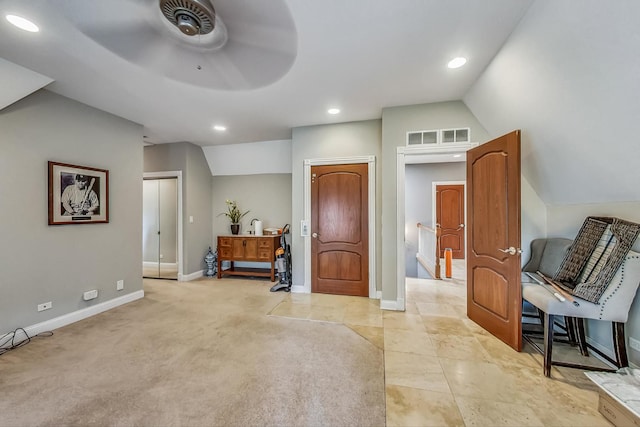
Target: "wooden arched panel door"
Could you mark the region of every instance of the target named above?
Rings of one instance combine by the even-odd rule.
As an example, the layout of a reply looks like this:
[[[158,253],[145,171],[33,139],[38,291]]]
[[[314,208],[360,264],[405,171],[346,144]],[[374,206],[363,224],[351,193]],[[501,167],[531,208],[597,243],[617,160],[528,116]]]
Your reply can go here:
[[[465,259],[465,203],[464,199],[465,193],[463,184],[452,184],[450,185],[436,185],[436,223],[440,224],[441,230],[440,258],[444,258],[444,252],[445,248],[451,248],[453,259]]]
[[[467,215],[468,219],[467,234],[467,314],[469,318],[519,352],[522,346],[521,322],[522,298],[520,265],[521,224],[520,215],[520,131],[515,131],[467,151]]]
[[[311,171],[311,276],[312,292],[360,296],[368,296],[369,289],[368,228],[368,164],[349,164],[347,165],[334,165],[312,166]]]

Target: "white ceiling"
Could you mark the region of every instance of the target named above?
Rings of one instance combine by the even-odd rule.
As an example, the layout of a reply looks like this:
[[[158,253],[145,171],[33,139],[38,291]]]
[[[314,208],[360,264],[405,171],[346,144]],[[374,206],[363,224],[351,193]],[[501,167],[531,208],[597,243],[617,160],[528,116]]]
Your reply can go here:
[[[153,22],[157,0],[113,0],[98,2],[83,0],[0,0],[0,57],[55,80],[46,88],[62,95],[144,125],[148,140],[154,143],[188,141],[203,146],[223,144],[290,139],[292,127],[380,118],[383,107],[461,99],[486,68],[526,12],[532,0],[212,0],[227,29],[229,41],[220,52],[196,50],[185,57],[176,54],[174,34],[167,27],[155,33],[130,31],[132,22]],[[168,58],[179,58],[178,64],[190,61],[205,64],[200,72],[206,72],[222,63],[222,73],[230,69],[221,53],[234,43],[255,48],[256,55],[242,64],[247,75],[254,76],[244,86],[236,81],[226,88],[198,78],[198,73],[179,73]],[[7,12],[29,17],[41,28],[40,33],[27,33],[12,26],[3,18]],[[39,78],[39,86],[47,83],[37,74],[14,72],[10,77],[3,75],[3,87],[33,86],[32,78]],[[461,69],[449,70],[445,63],[456,56],[465,56],[470,61]],[[222,134],[212,130],[213,124],[225,124],[229,129]],[[334,105],[343,110],[338,116],[331,116],[325,111]],[[4,88],[0,95],[0,106],[13,101],[6,100]],[[270,54],[279,50],[289,56],[283,59]],[[150,52],[154,54],[153,60],[140,60]],[[273,6],[277,13],[269,12],[265,5]]]

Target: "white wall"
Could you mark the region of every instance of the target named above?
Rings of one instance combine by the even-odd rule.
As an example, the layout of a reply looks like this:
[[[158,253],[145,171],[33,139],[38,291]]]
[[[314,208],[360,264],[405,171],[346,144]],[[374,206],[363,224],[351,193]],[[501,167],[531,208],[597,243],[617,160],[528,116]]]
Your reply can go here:
[[[530,242],[534,239],[548,236],[547,229],[547,207],[533,189],[526,178],[522,175],[521,180],[521,250],[522,248],[521,262],[523,266],[528,262],[531,253],[530,248]]]
[[[40,90],[0,111],[0,128],[3,134],[0,149],[0,233],[3,243],[0,250],[0,334],[19,327],[26,327],[77,311],[142,289],[141,267],[142,169],[142,126],[133,123],[45,90]],[[109,170],[109,223],[47,226],[47,160]],[[82,298],[83,292],[98,289],[99,298],[86,302]],[[37,312],[36,305],[50,301],[54,304],[51,310]],[[125,290],[116,291],[116,280],[124,280]]]
[[[534,3],[487,69],[464,97],[464,102],[492,136],[496,137],[514,129],[522,129],[523,147],[522,156],[523,174],[547,205],[640,201],[640,170],[637,165],[640,153],[637,137],[640,133],[640,122],[637,117],[640,106],[640,56],[634,53],[640,51],[637,19],[640,14],[640,2],[633,0],[606,2],[598,0],[539,0]]]

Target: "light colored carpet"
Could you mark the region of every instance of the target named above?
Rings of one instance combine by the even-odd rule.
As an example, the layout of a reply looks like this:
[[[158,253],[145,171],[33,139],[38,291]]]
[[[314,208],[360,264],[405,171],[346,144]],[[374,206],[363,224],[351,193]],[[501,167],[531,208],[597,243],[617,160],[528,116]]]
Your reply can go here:
[[[283,293],[269,293],[270,282],[232,279],[205,279],[187,283],[145,280],[145,298],[57,330],[52,337],[36,339],[26,346],[0,356],[0,425],[111,425],[162,426],[242,425],[383,426],[385,421],[384,366],[382,350],[350,329],[340,324],[283,318],[267,315],[284,297]]]

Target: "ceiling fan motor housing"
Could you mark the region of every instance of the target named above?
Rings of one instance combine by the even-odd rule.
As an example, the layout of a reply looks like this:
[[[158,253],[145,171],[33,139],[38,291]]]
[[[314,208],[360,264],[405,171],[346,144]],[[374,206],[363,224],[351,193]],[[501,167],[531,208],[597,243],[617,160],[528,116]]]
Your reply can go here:
[[[207,34],[214,30],[215,22],[215,11],[209,0],[160,0],[160,8],[166,19],[179,29],[184,34],[190,36]]]

